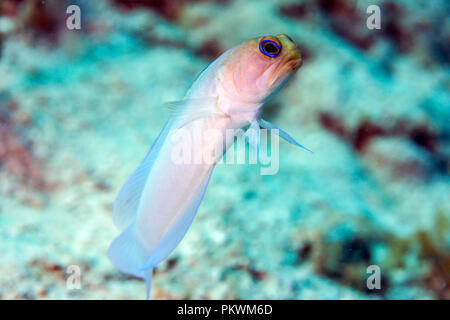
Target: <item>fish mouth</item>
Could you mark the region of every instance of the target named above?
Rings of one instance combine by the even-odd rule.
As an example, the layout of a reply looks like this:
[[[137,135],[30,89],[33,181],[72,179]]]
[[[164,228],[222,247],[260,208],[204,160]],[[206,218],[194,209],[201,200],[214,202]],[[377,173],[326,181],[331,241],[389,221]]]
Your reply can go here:
[[[301,53],[299,49],[295,47],[295,49],[288,50],[290,51],[283,57],[283,59],[279,64],[275,71],[275,79],[283,79],[292,74],[292,75],[301,67],[302,63]]]
[[[296,49],[294,50],[293,50],[288,54],[286,56],[285,61],[283,64],[285,67],[293,71],[295,71],[299,69],[301,67],[302,63],[301,53],[300,50]]]
[[[286,34],[280,34],[275,36],[282,45],[283,49],[286,53],[282,61],[281,60],[281,65],[285,66],[286,69],[294,71],[300,68],[302,64],[301,52],[291,37]]]
[[[289,51],[275,67],[272,74],[272,80],[269,86],[274,87],[279,86],[288,81],[295,74],[297,70],[301,67],[302,63],[301,53],[299,49],[295,47],[294,49],[290,49]]]
[[[282,45],[284,52],[284,56],[282,60],[279,64],[278,76],[281,77],[285,76],[286,74],[293,73],[301,67],[302,63],[302,56],[300,50],[295,43],[292,38],[285,34],[280,34],[276,36],[276,37]]]

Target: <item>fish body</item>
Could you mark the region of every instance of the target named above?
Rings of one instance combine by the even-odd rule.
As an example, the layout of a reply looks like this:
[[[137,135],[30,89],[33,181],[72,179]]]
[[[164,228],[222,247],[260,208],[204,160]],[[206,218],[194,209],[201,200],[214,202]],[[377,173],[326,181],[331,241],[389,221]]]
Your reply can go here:
[[[237,131],[247,126],[259,130],[260,125],[269,129],[279,129],[260,118],[263,103],[288,81],[301,65],[300,51],[286,34],[277,36],[252,39],[225,52],[202,72],[187,93],[182,101],[171,104],[172,114],[142,162],[122,188],[114,202],[113,217],[116,227],[122,232],[112,243],[108,251],[108,255],[113,264],[121,271],[146,280],[147,299],[149,295],[153,268],[168,257],[182,239],[190,226],[201,203],[214,167],[228,148],[233,144],[235,137],[226,133],[230,131]],[[280,135],[290,142],[302,146],[282,131]],[[188,161],[180,161],[176,158],[184,154],[190,154]],[[259,143],[259,134],[254,139]]]

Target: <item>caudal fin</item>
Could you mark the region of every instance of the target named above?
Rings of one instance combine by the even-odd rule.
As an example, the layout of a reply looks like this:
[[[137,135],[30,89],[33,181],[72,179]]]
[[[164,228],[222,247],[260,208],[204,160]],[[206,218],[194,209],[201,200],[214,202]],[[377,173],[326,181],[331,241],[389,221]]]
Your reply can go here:
[[[146,299],[149,300],[150,298],[151,281],[152,279],[153,268],[151,268],[145,271],[146,290]]]
[[[112,242],[108,250],[108,256],[110,260],[116,268],[125,273],[144,279],[146,282],[146,287],[147,299],[149,299],[152,273],[152,268],[144,269],[142,267],[145,263],[149,254],[136,237],[134,230],[134,224],[132,224]]]

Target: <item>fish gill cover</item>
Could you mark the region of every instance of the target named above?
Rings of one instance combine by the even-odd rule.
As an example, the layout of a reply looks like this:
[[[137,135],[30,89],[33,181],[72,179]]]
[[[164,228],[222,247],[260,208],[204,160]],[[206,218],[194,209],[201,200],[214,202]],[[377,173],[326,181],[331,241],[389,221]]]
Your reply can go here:
[[[285,33],[292,37],[302,51],[303,66],[291,84],[265,106],[263,117],[281,126],[316,153],[312,156],[280,141],[279,171],[276,175],[263,176],[256,165],[218,165],[211,179],[210,186],[193,224],[180,246],[155,271],[152,297],[158,299],[374,299],[450,299],[450,138],[449,6],[448,2],[377,1],[381,14],[381,29],[370,29],[366,27],[368,1],[267,1],[231,0],[225,1],[113,0],[109,1],[5,0],[0,2],[0,253],[0,299],[130,299],[143,298],[144,282],[120,273],[109,263],[105,253],[116,232],[111,219],[112,204],[120,186],[136,167],[168,117],[163,102],[180,100],[199,72],[222,52],[245,40],[263,35]],[[81,11],[81,29],[67,29],[68,6],[77,5]],[[379,266],[382,286],[374,289],[367,285],[368,266]],[[80,274],[80,288],[71,276]]]

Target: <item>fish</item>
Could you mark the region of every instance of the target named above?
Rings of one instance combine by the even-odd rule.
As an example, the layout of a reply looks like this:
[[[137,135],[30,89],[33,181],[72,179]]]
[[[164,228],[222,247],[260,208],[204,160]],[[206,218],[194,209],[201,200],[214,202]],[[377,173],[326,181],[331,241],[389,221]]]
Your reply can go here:
[[[198,210],[204,196],[215,165],[236,139],[224,133],[228,130],[237,131],[245,128],[254,133],[247,136],[249,144],[259,148],[260,127],[267,129],[292,144],[310,151],[281,129],[261,118],[263,104],[285,86],[292,78],[302,64],[301,51],[290,37],[285,34],[250,39],[226,51],[206,67],[198,76],[181,100],[167,104],[170,111],[168,119],[146,155],[139,165],[121,188],[113,204],[113,223],[121,233],[112,242],[108,250],[108,256],[113,265],[121,272],[146,280],[146,298],[150,299],[150,291],[153,269],[170,255],[186,234]],[[208,161],[199,156],[200,161],[175,161],[181,150],[189,150],[193,156],[209,155]],[[186,139],[194,135],[198,139]]]

